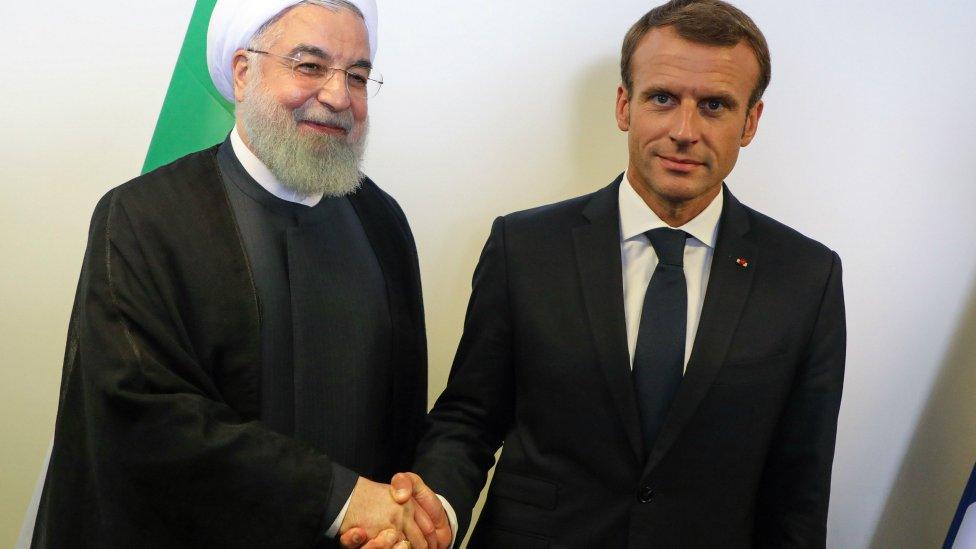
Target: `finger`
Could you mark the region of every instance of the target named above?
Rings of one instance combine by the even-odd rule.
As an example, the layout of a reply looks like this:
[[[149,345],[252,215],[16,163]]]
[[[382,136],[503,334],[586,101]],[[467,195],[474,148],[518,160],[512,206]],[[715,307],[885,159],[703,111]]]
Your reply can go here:
[[[437,496],[423,481],[420,476],[414,473],[401,473],[397,475],[406,476],[411,482],[413,489],[413,497],[417,502],[418,506],[425,511],[432,521],[436,529],[449,526],[449,521],[446,513],[440,500]]]
[[[357,527],[355,528],[351,528],[342,534],[339,541],[341,546],[346,549],[359,549],[367,540],[366,533],[364,529]]]
[[[435,548],[439,547],[436,529],[430,518],[424,510],[418,506],[415,506],[413,517],[418,527],[424,536],[427,542],[429,548]]]
[[[428,513],[421,507],[415,505],[413,518],[422,532],[426,535],[434,532],[436,528]]]
[[[392,549],[399,544],[398,543],[401,537],[397,531],[393,529],[388,529],[379,533],[376,538],[372,539],[363,546],[362,549]]]
[[[404,540],[400,542],[396,544],[396,546],[392,549],[411,549],[411,546],[409,542],[410,541]]]
[[[419,514],[420,509],[424,511],[430,519],[435,529],[434,538],[438,543],[430,545],[434,547],[447,547],[451,545],[454,535],[450,520],[441,500],[434,491],[425,484],[420,476],[414,473],[402,473],[411,480],[416,506],[418,525],[427,526],[422,524],[423,517]],[[424,529],[425,535],[428,530]]]
[[[401,505],[406,503],[413,496],[414,486],[411,477],[404,473],[398,473],[391,479],[391,490],[394,500]]]
[[[410,544],[410,549],[428,549],[428,543],[426,538],[415,522],[412,520],[407,520],[403,526],[403,532]]]

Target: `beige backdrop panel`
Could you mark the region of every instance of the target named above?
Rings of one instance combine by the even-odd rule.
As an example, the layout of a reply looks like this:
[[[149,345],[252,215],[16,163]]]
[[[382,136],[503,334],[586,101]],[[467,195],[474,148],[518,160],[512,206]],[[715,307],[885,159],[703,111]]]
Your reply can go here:
[[[835,462],[829,538],[831,548],[939,545],[976,454],[976,365],[971,341],[976,330],[976,255],[972,151],[976,149],[976,69],[971,53],[976,17],[970,2],[946,1],[928,12],[905,0],[795,2],[747,0],[739,2],[765,30],[772,49],[774,74],[757,140],[743,154],[729,184],[743,201],[834,247],[844,259],[850,335],[848,373]],[[460,332],[473,267],[494,216],[591,191],[607,183],[626,166],[625,139],[612,121],[619,45],[627,26],[653,4],[641,1],[379,0],[381,23],[378,64],[388,83],[372,104],[372,133],[366,171],[399,199],[415,228],[421,259],[431,349],[430,402],[443,388]],[[106,190],[138,174],[194,1],[139,4],[110,0],[85,3],[50,0],[37,4],[6,2],[0,7],[0,30],[5,38],[0,86],[0,258],[0,546],[12,545],[52,432],[67,321],[92,206]]]

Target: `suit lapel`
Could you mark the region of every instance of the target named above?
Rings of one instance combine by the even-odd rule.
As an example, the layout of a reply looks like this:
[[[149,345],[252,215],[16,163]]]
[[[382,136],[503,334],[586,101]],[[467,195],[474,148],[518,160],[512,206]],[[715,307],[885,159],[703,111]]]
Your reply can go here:
[[[716,374],[723,363],[751,287],[758,251],[755,243],[746,238],[749,228],[749,220],[744,208],[723,185],[724,204],[716,247],[713,255],[710,275],[694,345],[683,381],[647,462],[645,472],[649,471],[659,463],[690,419],[710,387]]]
[[[583,210],[583,214],[590,222],[572,229],[585,307],[601,367],[609,386],[613,400],[622,418],[622,424],[637,458],[642,461],[643,454],[638,411],[630,373],[624,312],[618,205],[618,191],[622,175],[607,187],[597,192]]]

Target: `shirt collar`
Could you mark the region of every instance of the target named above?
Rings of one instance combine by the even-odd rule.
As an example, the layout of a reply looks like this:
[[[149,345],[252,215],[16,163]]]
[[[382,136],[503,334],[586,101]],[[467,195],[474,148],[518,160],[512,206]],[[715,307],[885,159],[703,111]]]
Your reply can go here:
[[[633,188],[629,178],[629,174],[625,174],[618,191],[621,242],[629,240],[644,233],[649,230],[662,227],[668,227],[646,204]],[[696,239],[710,248],[714,248],[717,238],[719,221],[723,207],[724,199],[723,192],[719,192],[709,205],[699,214],[683,226],[676,228],[686,232]]]
[[[278,198],[289,202],[296,203],[311,207],[316,205],[323,198],[323,193],[307,196],[297,194],[282,183],[271,171],[244,143],[239,133],[238,127],[235,125],[230,135],[230,139],[233,151],[247,173],[262,187],[270,193]]]

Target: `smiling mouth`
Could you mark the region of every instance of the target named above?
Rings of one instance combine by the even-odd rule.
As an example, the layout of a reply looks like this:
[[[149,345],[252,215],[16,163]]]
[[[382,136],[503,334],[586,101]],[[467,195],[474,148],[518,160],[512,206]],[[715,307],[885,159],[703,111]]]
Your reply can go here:
[[[345,136],[348,132],[344,127],[307,120],[304,120],[299,123],[318,133],[341,136]]]
[[[677,163],[693,165],[702,165],[703,163],[694,160],[668,156],[664,155],[657,155],[664,159],[673,162]]]
[[[677,157],[673,157],[662,155],[658,155],[662,165],[667,169],[671,171],[684,172],[689,172],[705,164],[694,160]]]

